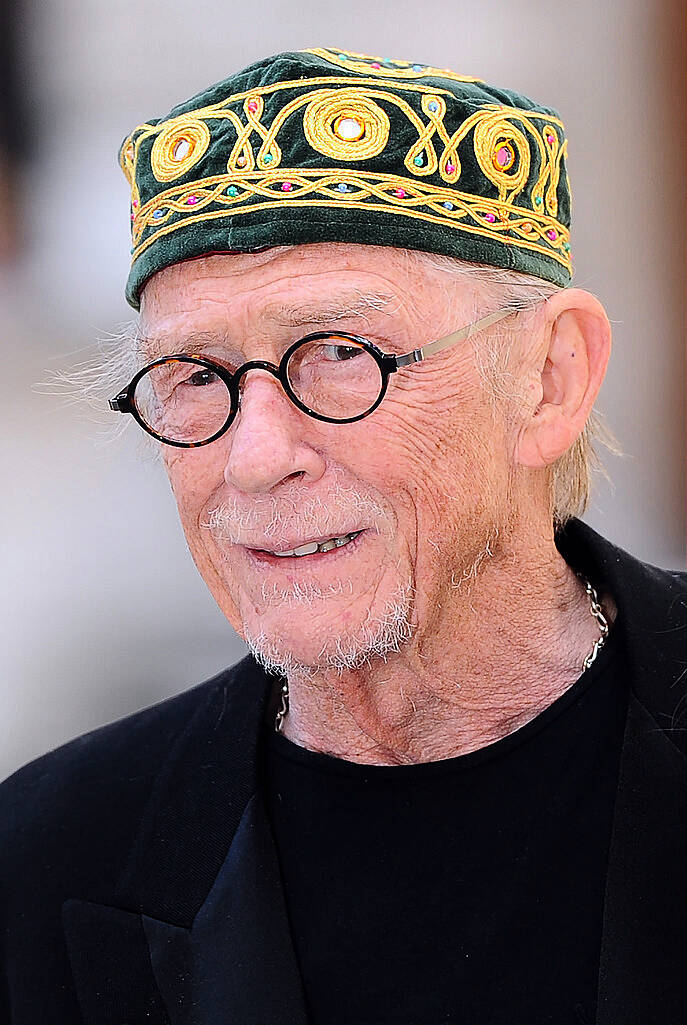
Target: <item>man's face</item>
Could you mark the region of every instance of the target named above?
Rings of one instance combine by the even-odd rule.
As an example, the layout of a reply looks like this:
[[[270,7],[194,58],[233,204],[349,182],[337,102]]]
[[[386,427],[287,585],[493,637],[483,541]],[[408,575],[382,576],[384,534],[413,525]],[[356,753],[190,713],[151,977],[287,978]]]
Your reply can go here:
[[[358,665],[413,638],[419,649],[454,607],[460,587],[486,554],[496,554],[512,515],[509,440],[487,397],[469,344],[460,345],[392,375],[384,401],[370,416],[351,424],[317,422],[293,405],[274,376],[254,369],[244,377],[241,410],[225,436],[198,449],[161,448],[190,550],[200,572],[229,622],[263,656],[285,671]],[[467,281],[457,284],[439,270],[420,274],[398,251],[376,247],[318,244],[256,254],[216,256],[179,264],[155,275],[144,290],[141,327],[152,355],[192,352],[233,363],[257,359],[278,363],[287,346],[307,333],[331,329],[365,336],[386,352],[401,353],[422,346],[487,312]],[[292,549],[307,542],[340,537],[362,530],[350,543],[311,555],[282,557],[263,553]],[[447,287],[458,297],[449,305]]]

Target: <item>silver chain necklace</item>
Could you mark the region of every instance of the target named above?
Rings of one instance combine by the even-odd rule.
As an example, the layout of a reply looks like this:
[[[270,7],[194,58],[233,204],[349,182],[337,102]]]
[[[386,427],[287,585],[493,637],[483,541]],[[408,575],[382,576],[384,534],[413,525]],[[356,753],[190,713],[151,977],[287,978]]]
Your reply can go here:
[[[580,574],[576,574],[585,586],[586,593],[590,602],[590,613],[596,619],[600,632],[600,636],[594,643],[592,649],[583,661],[583,671],[587,670],[595,660],[609,633],[608,621],[598,600],[597,592],[587,579]],[[276,715],[274,727],[278,733],[282,730],[284,721],[289,708],[289,691],[288,680],[285,680],[280,693],[280,706]]]

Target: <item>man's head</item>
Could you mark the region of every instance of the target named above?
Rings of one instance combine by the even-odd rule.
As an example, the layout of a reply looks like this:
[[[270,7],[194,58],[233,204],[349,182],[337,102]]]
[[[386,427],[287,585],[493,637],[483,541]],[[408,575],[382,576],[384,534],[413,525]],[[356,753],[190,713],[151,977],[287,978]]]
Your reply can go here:
[[[608,324],[599,303],[585,291],[540,287],[550,298],[531,304],[520,282],[522,311],[485,334],[394,374],[382,404],[368,417],[351,424],[320,423],[294,406],[272,374],[254,369],[244,377],[241,410],[224,436],[198,449],[162,448],[192,556],[225,616],[261,657],[288,672],[328,666],[356,667],[375,654],[383,656],[412,635],[421,650],[423,634],[433,634],[444,617],[452,615],[485,557],[506,557],[515,537],[553,522],[552,468],[581,434],[602,380],[610,345]],[[431,259],[401,250],[338,243],[273,249],[260,254],[212,256],[171,266],[153,275],[143,291],[140,328],[142,356],[194,351],[234,365],[255,358],[277,363],[287,347],[306,333],[332,329],[365,336],[387,352],[399,354],[426,344],[502,306],[509,288],[476,273],[450,273]],[[363,531],[341,548],[305,556],[264,556],[254,550],[287,551],[311,541],[337,538]]]
[[[587,293],[562,287],[570,284],[569,199],[564,128],[555,112],[519,95],[444,70],[327,49],[269,57],[174,109],[167,117],[140,125],[124,142],[119,156],[132,188],[132,266],[126,295],[141,311],[139,360],[185,352],[208,356],[227,367],[258,359],[277,365],[286,349],[306,333],[333,330],[363,336],[389,355],[406,354],[508,305],[514,314],[465,342],[393,374],[381,405],[361,421],[341,424],[318,421],[292,403],[275,375],[253,367],[241,380],[241,408],[225,433],[205,446],[161,448],[194,560],[223,612],[263,661],[290,674],[357,667],[410,641],[419,654],[427,637],[444,635],[469,600],[470,582],[491,563],[510,558],[525,536],[541,539],[585,504],[587,479],[586,428],[611,348],[608,323],[598,302]],[[324,542],[324,551],[282,554],[313,542]]]

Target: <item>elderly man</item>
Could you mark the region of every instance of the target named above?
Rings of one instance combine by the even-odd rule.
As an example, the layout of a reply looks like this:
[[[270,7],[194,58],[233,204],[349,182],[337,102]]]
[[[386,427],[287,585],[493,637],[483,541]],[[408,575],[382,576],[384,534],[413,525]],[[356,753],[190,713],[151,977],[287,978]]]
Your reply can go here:
[[[676,1025],[685,1021],[685,732],[679,725],[687,683],[687,576],[642,564],[582,524],[596,424],[593,408],[610,356],[610,325],[596,297],[571,287],[566,136],[555,111],[447,70],[325,49],[267,58],[135,130],[122,145],[121,162],[132,189],[133,261],[126,294],[141,318],[131,342],[137,373],[109,403],[157,439],[195,563],[227,619],[250,647],[249,657],[192,690],[66,745],[21,770],[2,787],[6,1021],[23,1025],[418,1025]]]

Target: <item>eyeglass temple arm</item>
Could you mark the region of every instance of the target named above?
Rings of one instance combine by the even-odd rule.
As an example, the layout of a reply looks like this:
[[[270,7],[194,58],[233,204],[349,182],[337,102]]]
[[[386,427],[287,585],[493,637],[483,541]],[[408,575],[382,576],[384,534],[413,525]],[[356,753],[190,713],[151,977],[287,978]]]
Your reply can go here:
[[[512,307],[507,307],[499,310],[447,336],[429,343],[421,348],[395,358],[397,368],[401,368],[423,360],[436,353],[470,337],[478,332],[486,329],[517,311]]]

